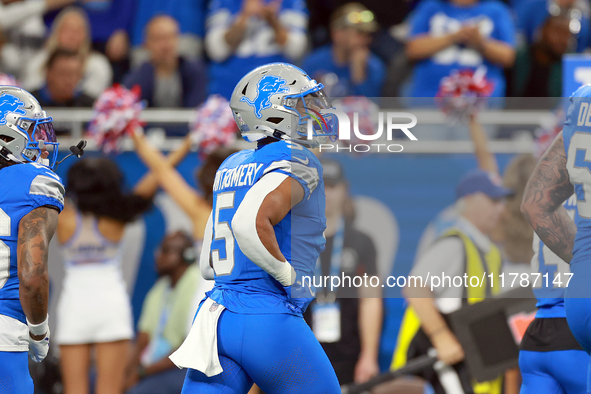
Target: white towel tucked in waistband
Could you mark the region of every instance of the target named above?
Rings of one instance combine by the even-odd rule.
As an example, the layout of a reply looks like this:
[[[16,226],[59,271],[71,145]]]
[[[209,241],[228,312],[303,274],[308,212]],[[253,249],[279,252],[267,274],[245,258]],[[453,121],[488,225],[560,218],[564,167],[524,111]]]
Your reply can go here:
[[[187,337],[180,347],[168,357],[178,368],[188,368],[197,370],[209,377],[214,376],[224,371],[219,361],[217,343],[217,325],[220,316],[225,307],[208,297],[202,304],[189,333]]]

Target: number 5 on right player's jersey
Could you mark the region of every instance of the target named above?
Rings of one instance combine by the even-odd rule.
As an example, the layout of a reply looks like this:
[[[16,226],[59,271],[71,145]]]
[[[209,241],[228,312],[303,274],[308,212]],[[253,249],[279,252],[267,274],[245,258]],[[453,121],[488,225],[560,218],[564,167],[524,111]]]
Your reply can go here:
[[[241,250],[233,235],[231,225],[235,212],[247,193],[254,184],[266,174],[274,171],[283,173],[297,180],[304,187],[305,197],[301,202],[294,206],[284,219],[273,228],[281,251],[299,274],[313,277],[315,265],[319,255],[324,248],[325,240],[323,234],[325,227],[325,199],[321,164],[311,151],[297,144],[291,144],[285,141],[277,141],[253,150],[243,150],[231,156],[221,165],[216,174],[213,189],[213,239],[211,243],[211,260],[215,273],[216,290],[229,290],[213,293],[212,298],[232,311],[254,313],[293,313],[285,303],[286,295],[282,286],[266,272],[247,258]]]
[[[573,94],[562,133],[567,161],[566,165],[571,183],[574,187],[577,203],[578,216],[577,225],[577,231],[573,253],[577,255],[577,261],[591,257],[591,110],[591,85],[584,85]]]

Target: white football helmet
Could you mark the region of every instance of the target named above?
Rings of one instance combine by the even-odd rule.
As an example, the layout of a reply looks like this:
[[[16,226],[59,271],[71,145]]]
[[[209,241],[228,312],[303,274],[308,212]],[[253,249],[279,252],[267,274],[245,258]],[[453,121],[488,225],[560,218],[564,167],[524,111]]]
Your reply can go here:
[[[332,114],[320,114],[321,109],[332,108],[323,90],[323,85],[310,78],[305,71],[293,65],[285,63],[272,63],[257,68],[250,72],[242,78],[233,91],[230,102],[230,106],[237,124],[245,140],[251,142],[268,137],[290,140],[309,147],[315,147],[330,140],[336,140],[338,129],[337,117]]]
[[[31,94],[20,88],[12,86],[0,86],[0,154],[4,159],[16,162],[37,162],[53,169],[57,160],[58,150],[58,145],[52,123],[52,118],[48,116],[39,103]]]

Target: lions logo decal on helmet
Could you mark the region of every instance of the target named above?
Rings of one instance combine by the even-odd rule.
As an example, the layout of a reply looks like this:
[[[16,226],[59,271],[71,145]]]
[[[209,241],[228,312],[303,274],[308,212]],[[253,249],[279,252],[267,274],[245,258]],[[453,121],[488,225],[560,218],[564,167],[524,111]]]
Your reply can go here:
[[[257,95],[254,101],[252,101],[247,97],[243,97],[239,100],[253,107],[256,117],[260,119],[262,116],[261,111],[271,107],[270,97],[275,94],[289,92],[289,88],[285,87],[286,83],[285,80],[273,75],[267,75],[260,79],[257,85]]]
[[[5,93],[0,96],[0,125],[6,125],[6,116],[10,113],[15,113],[19,115],[26,115],[26,111],[20,108],[24,107],[25,103],[18,98],[12,95]]]

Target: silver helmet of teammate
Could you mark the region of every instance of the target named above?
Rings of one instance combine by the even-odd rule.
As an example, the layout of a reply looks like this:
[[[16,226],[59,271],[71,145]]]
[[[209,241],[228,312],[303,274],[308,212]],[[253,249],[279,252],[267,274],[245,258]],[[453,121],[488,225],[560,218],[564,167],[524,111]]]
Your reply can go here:
[[[48,116],[39,103],[31,94],[20,88],[12,86],[0,86],[0,154],[4,159],[16,162],[36,162],[54,168],[58,152],[58,145],[52,123],[52,118]]]
[[[336,115],[330,114],[320,114],[321,110],[331,108],[328,99],[323,90],[323,85],[310,78],[305,71],[295,66],[285,63],[272,63],[257,68],[250,72],[242,78],[233,91],[230,104],[235,119],[244,139],[251,142],[267,137],[290,140],[309,147],[315,147],[330,140],[335,141],[338,131]]]

